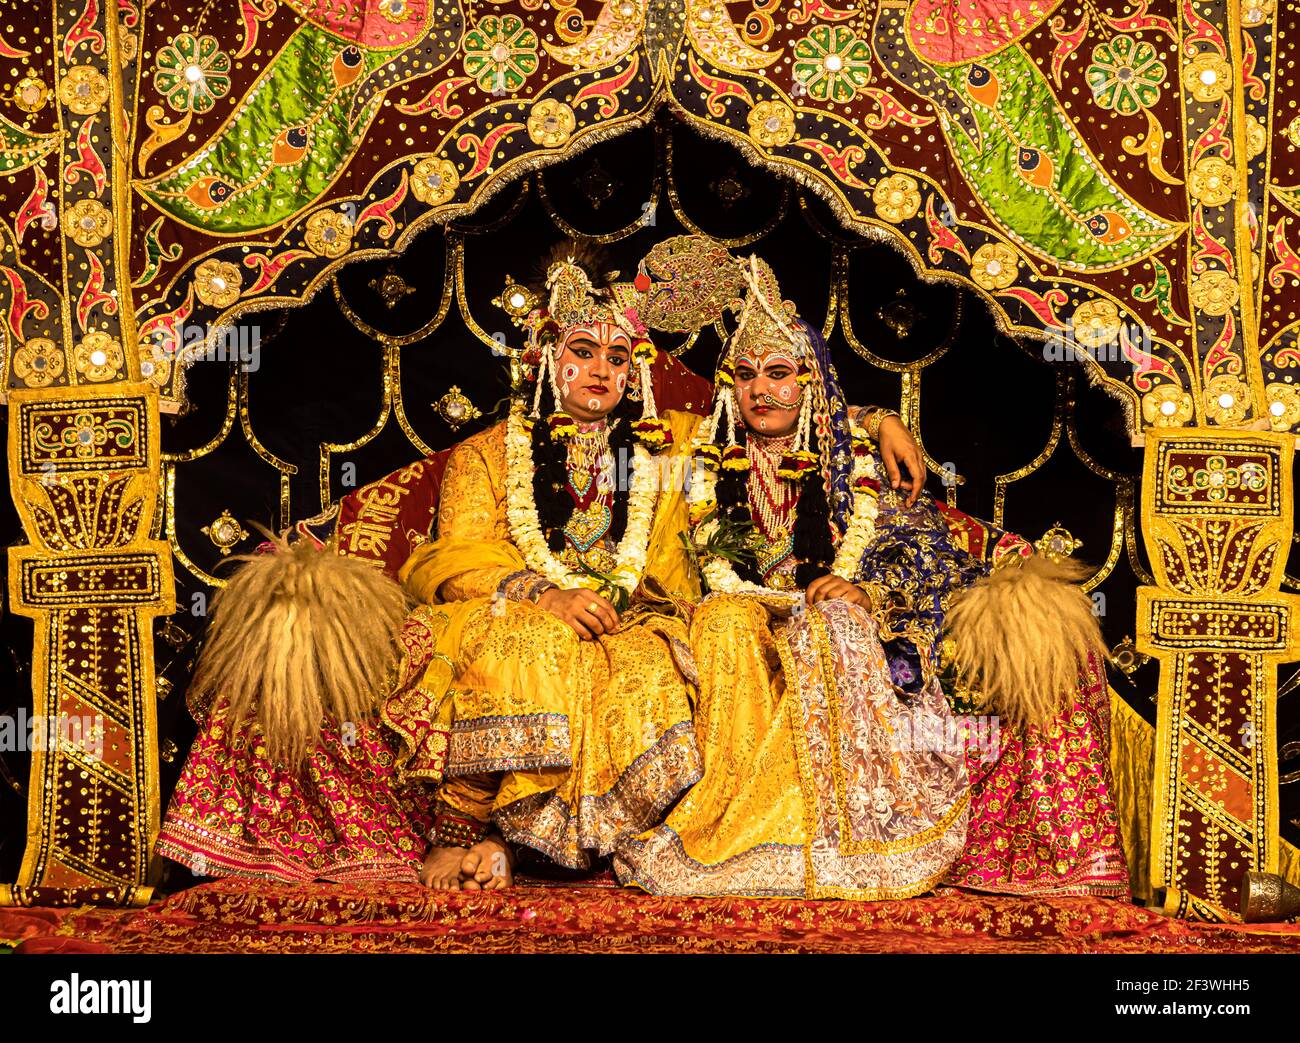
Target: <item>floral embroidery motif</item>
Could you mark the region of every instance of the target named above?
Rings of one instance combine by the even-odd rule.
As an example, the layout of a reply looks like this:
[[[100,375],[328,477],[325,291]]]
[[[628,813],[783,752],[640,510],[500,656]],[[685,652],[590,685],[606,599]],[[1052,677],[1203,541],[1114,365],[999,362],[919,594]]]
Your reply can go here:
[[[447,160],[435,157],[426,157],[415,165],[411,180],[411,191],[420,202],[435,206],[443,204],[451,199],[459,186],[459,176],[455,165]]]
[[[749,133],[752,139],[766,147],[779,147],[787,144],[795,137],[794,114],[790,107],[779,101],[763,101],[754,106],[747,117]]]
[[[1222,98],[1231,86],[1232,80],[1232,70],[1228,63],[1215,52],[1202,52],[1183,66],[1182,75],[1184,87],[1197,102],[1206,103],[1213,102]]]
[[[551,148],[560,147],[568,141],[576,125],[576,117],[573,109],[565,103],[548,97],[536,103],[533,107],[528,118],[527,125],[531,140],[536,144]]]
[[[971,276],[977,285],[987,290],[1005,289],[1014,283],[1018,274],[1019,260],[1014,250],[1002,243],[985,243],[976,250],[972,259]]]
[[[312,215],[308,220],[304,236],[306,244],[315,253],[326,258],[339,258],[347,252],[352,244],[353,226],[346,216],[334,210],[321,210]]]
[[[1234,169],[1227,161],[1217,156],[1209,156],[1198,161],[1188,179],[1188,190],[1193,198],[1208,206],[1219,206],[1228,202],[1234,194],[1236,178]]]
[[[121,369],[124,357],[121,344],[108,334],[101,331],[95,331],[86,335],[74,350],[74,364],[78,372],[88,381],[99,382],[115,379]]]
[[[213,258],[209,258],[200,264],[195,271],[194,278],[195,293],[202,302],[211,306],[224,308],[235,302],[241,294],[242,274],[236,265]]]
[[[858,90],[866,86],[871,78],[870,64],[871,52],[869,45],[846,27],[842,26],[817,26],[794,46],[794,77],[815,100],[842,103],[852,100]]]
[[[514,93],[539,67],[537,35],[515,15],[498,16],[489,15],[482,18],[465,37],[464,48],[466,56],[463,63],[466,74],[475,78],[481,88],[494,93]]]
[[[1072,321],[1073,335],[1079,343],[1091,348],[1098,348],[1116,343],[1120,330],[1121,322],[1117,306],[1109,300],[1100,299],[1086,302],[1078,307],[1074,313]]]
[[[1187,468],[1180,466],[1171,467],[1167,481],[1171,490],[1179,493],[1188,494],[1204,491],[1211,502],[1225,502],[1231,490],[1241,489],[1253,492],[1262,492],[1268,485],[1268,474],[1262,466],[1248,462],[1236,467],[1229,466],[1225,457],[1216,455],[1206,458],[1204,467],[1194,468],[1189,473]]]
[[[1210,379],[1204,389],[1206,412],[1213,421],[1221,425],[1234,425],[1245,419],[1251,403],[1251,398],[1249,390],[1245,383],[1238,378],[1229,374],[1220,374]]]
[[[64,372],[65,364],[63,353],[52,339],[46,338],[35,338],[28,341],[15,351],[13,362],[14,373],[27,387],[40,388],[47,387]]]
[[[916,216],[921,204],[921,197],[917,180],[905,174],[897,173],[881,179],[874,189],[872,198],[880,217],[896,225]]]
[[[1240,290],[1238,282],[1233,276],[1222,270],[1211,270],[1200,276],[1193,281],[1190,288],[1190,299],[1196,309],[1212,316],[1221,316],[1227,314],[1239,300]]]
[[[1270,423],[1274,430],[1287,430],[1300,421],[1300,390],[1293,385],[1282,383],[1270,383],[1265,389]]]
[[[1095,46],[1086,75],[1095,101],[1101,108],[1114,111],[1120,115],[1131,115],[1154,106],[1159,101],[1160,87],[1166,77],[1166,67],[1158,58],[1156,50],[1150,43],[1137,41],[1131,36],[1121,35],[1111,41]]]
[[[69,236],[79,245],[85,247],[93,247],[99,245],[112,231],[112,215],[104,205],[95,199],[84,199],[79,201],[69,209],[66,224]]]
[[[154,83],[155,88],[173,110],[182,113],[206,113],[212,109],[216,101],[227,94],[231,85],[229,56],[220,50],[217,39],[209,35],[197,37],[183,32],[160,49],[157,56]]]
[[[68,70],[59,87],[60,102],[77,115],[90,115],[100,110],[109,98],[109,86],[106,78],[92,66],[74,66]]]
[[[1191,420],[1194,414],[1194,405],[1191,395],[1176,385],[1165,384],[1144,395],[1142,401],[1142,411],[1145,422],[1157,427],[1176,427],[1183,426]]]

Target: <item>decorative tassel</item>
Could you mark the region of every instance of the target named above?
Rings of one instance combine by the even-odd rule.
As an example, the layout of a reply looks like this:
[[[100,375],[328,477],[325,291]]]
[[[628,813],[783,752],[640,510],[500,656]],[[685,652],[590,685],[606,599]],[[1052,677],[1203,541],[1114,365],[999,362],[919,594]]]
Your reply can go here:
[[[540,407],[543,389],[548,383],[554,388],[553,366],[549,349],[542,345],[536,384],[530,416],[534,419],[540,419]],[[554,404],[559,407],[560,401],[557,396]]]
[[[642,420],[651,420],[657,418],[657,409],[653,393],[653,386],[650,365],[650,361],[643,357],[639,366],[641,391],[643,400]]]

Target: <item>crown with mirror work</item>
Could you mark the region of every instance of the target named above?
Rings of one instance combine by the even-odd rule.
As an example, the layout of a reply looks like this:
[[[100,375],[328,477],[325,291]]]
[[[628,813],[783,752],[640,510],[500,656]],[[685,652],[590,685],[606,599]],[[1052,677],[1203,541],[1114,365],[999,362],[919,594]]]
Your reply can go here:
[[[557,412],[551,416],[554,429],[568,433],[573,424],[562,416],[562,390],[557,363],[570,332],[602,323],[616,326],[628,335],[631,347],[632,364],[628,384],[628,396],[643,401],[642,416],[636,425],[638,437],[656,449],[666,444],[667,428],[657,420],[650,370],[657,355],[638,312],[645,298],[637,283],[616,281],[618,272],[609,273],[606,286],[596,286],[597,275],[576,249],[548,266],[544,290],[546,299],[543,305],[540,295],[511,280],[496,301],[529,336],[521,360],[525,370],[535,379],[530,416],[539,417],[543,388],[550,387]]]
[[[773,269],[757,255],[737,259],[715,240],[699,235],[674,237],[657,244],[642,262],[639,277],[653,275],[638,313],[647,327],[669,331],[694,333],[713,323],[724,340],[715,376],[715,395],[711,416],[698,436],[705,446],[718,444],[716,452],[724,469],[745,470],[749,463],[743,446],[737,444],[735,377],[737,363],[743,360],[759,368],[776,355],[788,360],[797,371],[800,394],[794,444],[780,472],[786,477],[802,478],[816,471],[817,457],[811,451],[813,426],[820,430],[828,423],[824,377],[808,334],[792,303],[783,299]],[[728,337],[720,324],[725,311],[738,315],[736,328]]]

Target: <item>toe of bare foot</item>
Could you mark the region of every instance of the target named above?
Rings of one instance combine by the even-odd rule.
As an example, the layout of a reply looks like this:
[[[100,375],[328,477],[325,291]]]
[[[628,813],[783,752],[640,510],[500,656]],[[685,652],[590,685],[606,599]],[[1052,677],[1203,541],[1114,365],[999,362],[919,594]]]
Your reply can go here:
[[[473,846],[465,861],[462,872],[462,880],[472,879],[484,890],[502,889],[511,886],[513,882],[512,871],[513,863],[509,848],[501,837],[495,835],[486,838]],[[472,873],[466,872],[473,861]]]
[[[465,848],[432,848],[425,858],[420,875],[421,882],[426,886],[436,890],[458,890],[462,885],[460,866],[466,852]]]

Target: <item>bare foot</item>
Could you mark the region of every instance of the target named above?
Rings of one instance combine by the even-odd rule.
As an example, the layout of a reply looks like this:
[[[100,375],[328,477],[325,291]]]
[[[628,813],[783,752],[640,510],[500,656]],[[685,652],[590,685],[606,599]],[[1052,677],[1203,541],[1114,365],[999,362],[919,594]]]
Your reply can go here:
[[[461,886],[468,890],[492,890],[510,887],[513,882],[512,870],[513,862],[509,848],[499,835],[492,835],[472,846],[464,856],[460,866]]]
[[[461,888],[461,866],[468,854],[468,849],[461,847],[436,847],[431,847],[425,858],[419,880],[426,886],[436,890],[456,890]]]

